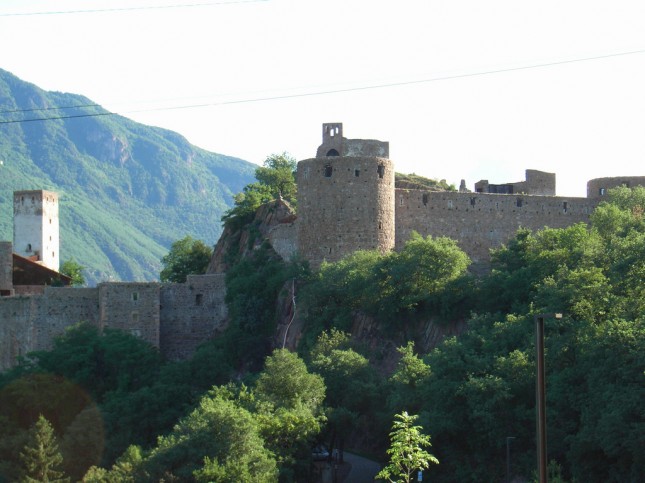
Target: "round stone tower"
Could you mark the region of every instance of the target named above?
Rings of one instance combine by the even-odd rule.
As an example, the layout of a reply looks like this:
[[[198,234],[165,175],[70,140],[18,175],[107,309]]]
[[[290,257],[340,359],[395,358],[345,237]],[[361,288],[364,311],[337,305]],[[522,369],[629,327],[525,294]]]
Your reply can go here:
[[[314,267],[318,267],[323,260],[337,261],[355,251],[377,249],[384,253],[393,249],[395,241],[394,167],[392,161],[388,159],[388,145],[379,141],[367,140],[349,140],[342,138],[342,124],[323,124],[323,143],[316,158],[300,161],[297,168],[298,202],[297,229],[298,251]],[[330,133],[335,139],[326,139],[325,133]],[[384,157],[374,156],[373,153],[384,154]],[[331,125],[340,129],[325,129]],[[334,146],[327,149],[332,142]],[[321,153],[329,153],[326,157]]]

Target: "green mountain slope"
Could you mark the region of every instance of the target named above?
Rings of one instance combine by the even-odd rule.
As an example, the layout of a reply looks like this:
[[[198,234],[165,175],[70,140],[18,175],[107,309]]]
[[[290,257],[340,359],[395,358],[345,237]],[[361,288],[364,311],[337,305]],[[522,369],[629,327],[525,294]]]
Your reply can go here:
[[[232,203],[232,196],[253,180],[255,165],[239,159],[209,152],[193,146],[177,133],[136,123],[121,116],[110,115],[87,98],[77,95],[44,91],[0,69],[0,240],[12,240],[12,191],[28,189],[50,189],[60,194],[61,261],[73,257],[87,268],[86,278],[91,282],[115,279],[128,280],[150,280],[158,278],[160,260],[172,242],[188,234],[213,245],[221,233],[220,216]],[[44,121],[27,121],[44,117],[69,117]]]

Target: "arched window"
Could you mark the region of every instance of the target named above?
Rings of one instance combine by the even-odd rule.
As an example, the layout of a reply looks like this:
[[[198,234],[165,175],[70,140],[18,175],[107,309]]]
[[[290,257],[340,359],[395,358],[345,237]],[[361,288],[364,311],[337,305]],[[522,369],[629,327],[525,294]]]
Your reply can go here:
[[[339,152],[335,149],[331,149],[327,152],[326,156],[330,157],[333,156],[340,156]]]

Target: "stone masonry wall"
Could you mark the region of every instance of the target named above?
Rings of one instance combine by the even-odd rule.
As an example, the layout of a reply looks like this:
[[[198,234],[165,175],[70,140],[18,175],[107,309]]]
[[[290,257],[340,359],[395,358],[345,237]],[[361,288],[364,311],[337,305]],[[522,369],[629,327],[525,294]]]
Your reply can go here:
[[[328,157],[305,160],[298,163],[297,179],[298,187],[298,211],[297,236],[299,253],[316,268],[323,260],[336,261],[358,249],[378,249],[384,252],[394,248],[394,169],[392,161],[384,158],[364,157]]]
[[[123,282],[125,283],[103,283],[98,285],[100,314],[99,318],[100,328],[113,328],[126,331],[145,340],[154,346],[159,347],[160,301],[160,284],[154,283]]]
[[[13,288],[13,269],[12,242],[0,242],[0,296],[5,295],[11,295]]]
[[[645,177],[608,177],[604,178],[599,178],[588,181],[587,186],[587,197],[597,199],[601,198],[606,195],[608,189],[623,186],[632,187],[641,186],[645,186]]]
[[[161,306],[160,313],[160,350],[168,358],[173,360],[184,359],[190,356],[200,344],[211,338],[226,327],[227,309],[225,302],[226,289],[225,284],[225,273],[206,275],[191,275],[185,284],[165,284],[161,286],[160,297]]]
[[[63,333],[66,328],[79,322],[84,321],[96,324],[98,319],[98,288],[79,288],[75,289],[47,287],[43,295],[4,297],[0,299],[0,370],[6,369],[14,365],[16,357],[32,351],[51,349],[54,337]]]
[[[268,238],[273,248],[280,256],[283,260],[288,261],[297,253],[297,236],[296,225],[293,221],[292,223],[281,224],[274,227],[268,232]]]
[[[420,190],[396,189],[396,250],[402,248],[413,230],[424,236],[430,235],[434,237],[445,236],[457,240],[459,245],[472,259],[474,271],[479,271],[490,263],[489,250],[500,246],[513,237],[518,228],[523,227],[536,230],[546,227],[563,228],[578,222],[587,222],[597,202],[589,199],[545,196],[519,195],[507,195],[476,193],[466,194],[454,192],[427,192]]]

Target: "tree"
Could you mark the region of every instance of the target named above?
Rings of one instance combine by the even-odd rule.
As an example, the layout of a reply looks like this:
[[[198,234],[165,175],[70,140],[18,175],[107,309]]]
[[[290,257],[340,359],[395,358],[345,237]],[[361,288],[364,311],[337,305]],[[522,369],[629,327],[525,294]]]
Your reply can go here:
[[[276,407],[283,407],[289,409],[295,408],[302,405],[309,409],[315,414],[319,412],[325,397],[325,385],[322,377],[316,374],[309,373],[305,364],[298,356],[286,349],[277,349],[265,360],[265,369],[257,380],[255,389],[257,397],[271,403]]]
[[[205,273],[207,267],[210,261],[212,250],[203,241],[194,239],[190,236],[187,236],[173,243],[169,252],[161,261],[164,268],[162,270],[160,274],[160,281],[165,282],[185,283],[188,275]]]
[[[297,167],[296,160],[287,153],[284,152],[280,154],[273,154],[266,158],[262,167],[257,168],[255,172],[256,179],[262,184],[268,186],[274,198],[281,197],[294,205],[296,198],[296,192],[297,188],[294,175]]]
[[[282,479],[299,481],[308,479],[311,444],[320,431],[321,425],[325,418],[322,412],[322,406],[325,396],[325,386],[321,376],[309,373],[305,364],[297,355],[285,349],[279,349],[266,359],[265,368],[256,382],[254,394],[255,400],[255,411],[262,435],[267,443],[267,447],[275,454],[279,464]]]
[[[61,451],[64,457],[64,470],[74,481],[80,480],[89,468],[100,463],[104,448],[105,437],[101,412],[97,405],[91,404],[78,414],[74,420],[67,428],[61,442]]]
[[[139,465],[149,476],[149,481],[158,481],[162,478],[167,481],[191,481],[193,477],[198,481],[273,482],[277,481],[277,466],[272,453],[266,449],[264,440],[260,434],[258,424],[253,414],[241,406],[224,391],[216,389],[202,398],[197,408],[179,421],[170,434],[159,437],[157,445]],[[135,464],[134,472],[139,471]]]
[[[387,452],[390,456],[390,463],[377,474],[376,479],[385,479],[393,483],[408,483],[413,481],[415,471],[427,469],[431,463],[438,464],[439,460],[422,448],[426,446],[431,446],[430,437],[421,433],[422,427],[413,425],[418,415],[409,415],[405,410],[400,414],[396,414],[390,435],[391,445]]]
[[[86,268],[81,265],[72,258],[71,258],[62,263],[59,271],[60,273],[69,277],[72,278],[71,285],[76,287],[80,287],[84,286],[86,282],[82,272]]]
[[[69,482],[58,469],[64,461],[59,451],[53,429],[46,418],[40,415],[38,420],[30,431],[29,440],[20,456],[23,464],[24,470],[22,481],[27,483],[46,482]]]
[[[418,390],[421,385],[426,382],[431,373],[430,367],[419,357],[414,352],[414,342],[409,341],[407,345],[397,348],[397,352],[402,355],[398,362],[396,370],[389,380],[391,387],[391,393],[388,399],[388,406],[395,411],[399,411],[403,407],[412,408],[417,412],[422,404],[422,399]]]
[[[255,176],[258,181],[245,186],[242,193],[238,193],[234,197],[235,206],[226,212],[222,217],[222,221],[229,225],[237,226],[249,222],[259,206],[270,201],[281,197],[295,207],[297,188],[294,173],[296,169],[296,160],[285,152],[281,154],[272,154],[265,159],[263,166],[256,169]]]

